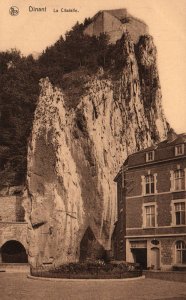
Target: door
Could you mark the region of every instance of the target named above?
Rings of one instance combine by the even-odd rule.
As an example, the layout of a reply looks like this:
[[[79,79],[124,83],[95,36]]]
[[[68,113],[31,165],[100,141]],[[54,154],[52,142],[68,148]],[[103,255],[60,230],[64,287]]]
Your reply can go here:
[[[160,267],[160,252],[159,248],[155,247],[151,248],[151,264],[153,268],[153,269],[158,270]]]
[[[134,258],[134,260],[135,262],[140,264],[143,269],[147,269],[147,249],[145,248],[135,248],[137,249],[133,249],[131,250],[133,254]]]

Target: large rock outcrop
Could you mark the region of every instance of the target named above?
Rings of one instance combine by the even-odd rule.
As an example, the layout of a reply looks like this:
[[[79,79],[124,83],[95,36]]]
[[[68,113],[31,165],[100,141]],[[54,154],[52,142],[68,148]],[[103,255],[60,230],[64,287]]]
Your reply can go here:
[[[150,36],[143,36],[134,50],[134,45],[127,33],[116,44],[120,61],[117,73],[105,79],[103,70],[99,70],[96,75],[92,76],[86,87],[86,93],[82,96],[77,108],[68,110],[65,104],[63,91],[51,84],[48,78],[40,80],[41,91],[36,111],[28,153],[28,169],[27,184],[29,201],[25,204],[27,213],[28,227],[29,259],[32,266],[37,267],[47,263],[52,267],[68,262],[77,261],[80,255],[80,243],[87,228],[91,228],[98,242],[109,250],[111,236],[116,218],[116,188],[113,180],[124,160],[130,153],[137,151],[165,138],[168,130],[168,126],[164,116],[161,104],[161,93],[156,62],[156,49]]]

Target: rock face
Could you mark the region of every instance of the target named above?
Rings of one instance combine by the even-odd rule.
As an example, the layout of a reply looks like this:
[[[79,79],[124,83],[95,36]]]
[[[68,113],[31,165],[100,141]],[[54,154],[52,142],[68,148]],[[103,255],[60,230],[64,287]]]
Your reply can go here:
[[[122,38],[117,42],[118,56],[121,60],[117,75],[105,79],[103,69],[91,78],[86,87],[86,91],[76,109],[66,109],[63,91],[53,86],[47,78],[40,81],[41,91],[36,111],[28,153],[28,169],[27,184],[29,201],[25,205],[27,213],[28,228],[29,256],[30,263],[34,268],[46,264],[51,267],[64,263],[77,261],[81,255],[81,241],[87,229],[92,231],[98,243],[106,249],[110,249],[110,241],[116,219],[116,188],[113,180],[124,160],[130,154],[165,138],[168,130],[168,126],[164,116],[161,104],[161,93],[156,62],[156,49],[150,36],[142,36],[134,52],[134,45],[128,34],[124,34]]]

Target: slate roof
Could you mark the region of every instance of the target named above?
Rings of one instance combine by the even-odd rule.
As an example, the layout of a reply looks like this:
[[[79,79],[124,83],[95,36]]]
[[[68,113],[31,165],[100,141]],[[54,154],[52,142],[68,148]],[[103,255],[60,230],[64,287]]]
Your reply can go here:
[[[140,166],[151,164],[163,161],[167,159],[181,158],[184,156],[175,156],[175,146],[181,144],[186,144],[186,133],[178,134],[173,133],[175,134],[168,136],[169,137],[165,140],[149,147],[134,153],[128,156],[126,160],[124,162],[121,169],[120,170],[116,176],[114,180],[117,181],[118,176],[120,175],[122,167],[123,168],[134,168]],[[155,159],[151,162],[146,162],[146,154],[144,154],[150,151],[155,151]]]
[[[129,15],[127,11],[127,9],[117,9],[113,10],[104,10],[104,12],[106,12],[112,15],[120,20],[122,20],[124,18],[128,17]]]

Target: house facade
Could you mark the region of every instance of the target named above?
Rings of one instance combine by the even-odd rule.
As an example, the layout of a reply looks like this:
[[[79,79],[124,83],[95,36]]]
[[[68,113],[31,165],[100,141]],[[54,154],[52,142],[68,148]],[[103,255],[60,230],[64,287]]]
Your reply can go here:
[[[141,264],[144,268],[168,270],[175,266],[184,266],[186,263],[186,134],[177,135],[171,134],[168,139],[154,146],[130,155],[123,165],[115,180],[117,183],[118,217],[117,228],[117,244],[115,246],[116,259],[125,259],[129,262],[136,262]]]

